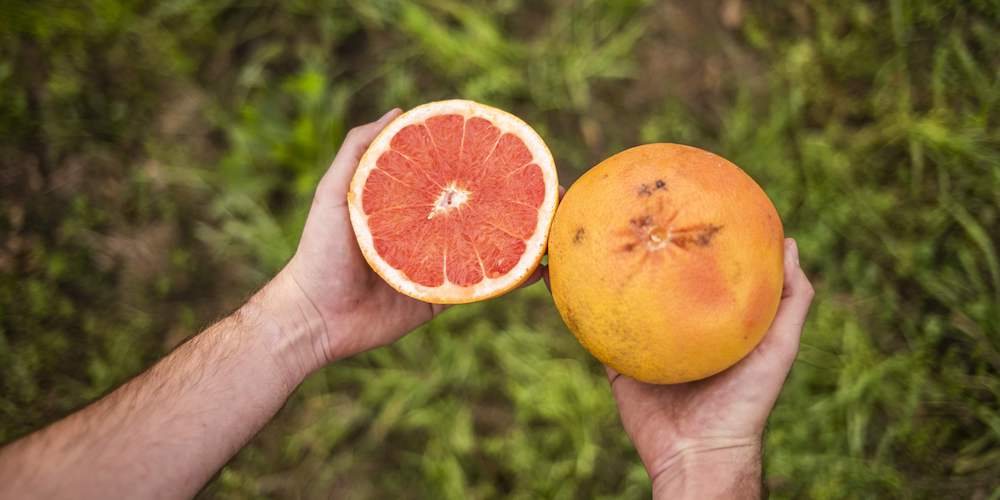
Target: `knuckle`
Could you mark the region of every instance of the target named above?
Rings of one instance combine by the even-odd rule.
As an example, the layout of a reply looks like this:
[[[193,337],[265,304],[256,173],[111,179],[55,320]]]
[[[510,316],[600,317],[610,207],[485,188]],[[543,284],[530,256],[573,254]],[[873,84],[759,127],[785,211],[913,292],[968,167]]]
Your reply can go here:
[[[365,126],[355,126],[348,131],[345,138],[345,142],[350,141],[355,141],[359,139],[363,135],[366,130]]]
[[[815,295],[815,290],[813,285],[802,269],[798,269],[795,274],[794,279],[794,287],[798,293],[803,296],[811,298]]]

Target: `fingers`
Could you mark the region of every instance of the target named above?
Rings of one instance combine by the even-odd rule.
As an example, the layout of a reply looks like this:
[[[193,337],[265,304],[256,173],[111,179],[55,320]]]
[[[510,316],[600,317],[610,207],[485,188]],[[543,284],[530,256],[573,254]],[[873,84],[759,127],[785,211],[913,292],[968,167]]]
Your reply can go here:
[[[621,376],[617,371],[605,365],[605,369],[607,377],[609,381],[609,384],[613,385],[617,378]]]
[[[784,264],[784,281],[781,302],[776,316],[768,333],[762,343],[761,347],[768,351],[774,351],[786,359],[789,364],[793,361],[798,349],[800,336],[814,295],[814,289],[800,266],[797,245],[793,239],[789,238],[785,240]]]
[[[548,266],[543,266],[541,270],[540,276],[543,280],[547,289],[551,292],[551,286],[550,282]],[[564,187],[560,185],[558,189],[558,200],[561,201],[566,191]]]
[[[543,274],[548,274],[544,271],[546,270],[546,266],[540,265],[517,287],[521,288],[529,286],[537,282],[542,278]]]
[[[352,177],[362,156],[379,132],[395,118],[403,112],[398,108],[393,108],[376,121],[353,128],[347,134],[331,165],[320,184],[320,190],[327,192],[334,192],[339,194],[346,194]]]

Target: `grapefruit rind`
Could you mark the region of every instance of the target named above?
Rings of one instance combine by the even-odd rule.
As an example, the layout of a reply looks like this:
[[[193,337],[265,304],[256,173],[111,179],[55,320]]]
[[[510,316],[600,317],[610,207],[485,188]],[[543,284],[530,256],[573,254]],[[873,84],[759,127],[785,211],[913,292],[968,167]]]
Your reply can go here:
[[[699,380],[726,370],[751,353],[765,336],[780,304],[783,280],[783,228],[779,214],[763,189],[737,165],[711,152],[678,144],[644,144],[615,154],[584,173],[563,196],[550,235],[548,265],[553,300],[563,320],[580,344],[604,365],[637,381],[654,384],[675,384]]]
[[[351,182],[347,197],[350,219],[362,253],[371,268],[396,290],[408,296],[430,303],[449,304],[469,303],[502,295],[523,283],[537,267],[546,251],[547,240],[558,200],[558,181],[556,168],[551,153],[539,135],[524,121],[508,112],[472,101],[456,99],[426,103],[403,113],[387,125],[374,139],[362,157]],[[371,172],[375,169],[379,156],[389,149],[392,138],[403,128],[412,124],[424,122],[429,118],[449,114],[460,114],[466,119],[477,117],[488,120],[503,133],[512,133],[522,141],[532,155],[532,161],[541,168],[545,189],[544,199],[538,210],[538,222],[531,237],[525,241],[525,250],[516,265],[504,275],[494,278],[483,276],[482,281],[469,286],[462,286],[449,282],[446,276],[443,285],[431,287],[414,282],[401,271],[388,264],[376,251],[363,205],[364,187]]]

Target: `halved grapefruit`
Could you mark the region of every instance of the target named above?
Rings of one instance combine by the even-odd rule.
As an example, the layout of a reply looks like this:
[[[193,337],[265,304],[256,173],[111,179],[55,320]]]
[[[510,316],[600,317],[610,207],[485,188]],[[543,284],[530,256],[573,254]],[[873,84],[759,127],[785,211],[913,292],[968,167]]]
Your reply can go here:
[[[423,104],[397,117],[375,138],[361,159],[347,195],[351,220],[361,251],[372,268],[392,287],[404,294],[430,303],[467,303],[500,295],[518,286],[534,271],[546,249],[547,238],[558,197],[557,173],[551,153],[537,133],[521,119],[501,110],[467,100],[450,100]]]

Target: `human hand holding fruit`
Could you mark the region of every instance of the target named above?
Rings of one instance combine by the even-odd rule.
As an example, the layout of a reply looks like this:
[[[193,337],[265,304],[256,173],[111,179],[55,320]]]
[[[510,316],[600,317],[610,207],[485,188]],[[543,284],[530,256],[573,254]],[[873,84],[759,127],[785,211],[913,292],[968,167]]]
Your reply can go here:
[[[765,423],[798,351],[800,335],[814,293],[811,285],[799,265],[797,248],[793,239],[785,239],[784,284],[778,313],[761,343],[744,359],[726,371],[706,379],[681,384],[657,385],[640,382],[607,368],[608,375],[623,424],[652,480],[655,498],[755,498],[759,496],[761,439]]]
[[[448,307],[445,303],[477,301],[538,280],[542,270],[536,266],[544,250],[545,238],[555,205],[557,182],[551,157],[540,138],[525,123],[505,112],[467,101],[450,100],[427,104],[404,113],[394,108],[377,121],[351,129],[318,186],[297,251],[288,264],[262,293],[269,308],[286,312],[276,315],[309,324],[310,338],[300,344],[289,368],[297,378],[334,360],[394,342]],[[511,223],[511,213],[519,213],[523,218]],[[386,263],[404,267],[406,274]],[[388,242],[388,250],[375,241]],[[488,183],[493,177],[506,182]],[[490,217],[502,217],[503,224]]]
[[[305,375],[331,361],[392,342],[445,309],[443,304],[483,300],[537,279],[559,191],[554,161],[541,139],[525,122],[502,111],[467,101],[443,101],[418,107],[405,115],[394,109],[376,122],[352,129],[318,187],[297,251],[284,269],[241,308],[183,344],[153,367],[86,408],[0,449],[0,496],[91,497],[190,497],[275,414]],[[585,248],[582,236],[599,245],[623,235],[627,240],[622,247],[602,247],[640,259],[629,297],[614,283],[616,258],[568,259],[550,253],[550,263],[562,262],[562,274],[552,273],[553,297],[574,333],[603,361],[644,380],[689,382],[670,386],[652,386],[609,372],[624,424],[653,478],[656,495],[749,496],[759,487],[759,441],[762,427],[793,359],[811,293],[793,248],[785,252],[784,293],[780,312],[763,343],[757,345],[777,306],[780,225],[769,203],[747,203],[738,190],[749,186],[715,157],[676,145],[654,145],[630,152],[639,162],[626,169],[617,186],[651,204],[622,204],[619,192],[601,206],[614,209],[586,232],[574,223],[553,232],[562,248]],[[665,212],[669,177],[634,185],[635,174],[649,174],[643,166],[680,173],[678,200],[695,203],[689,213],[715,221],[692,225],[687,216]],[[563,281],[571,268],[597,283],[593,295],[573,298]],[[717,314],[686,314],[688,328],[650,329],[649,317],[673,320],[705,305]],[[728,189],[725,205],[689,191]],[[609,341],[618,347],[604,359],[595,345]],[[698,382],[690,381],[718,373],[749,352],[750,356],[729,370]],[[683,170],[694,168],[694,183],[685,188]],[[638,207],[645,211],[638,218],[616,209]],[[621,309],[631,298],[638,298],[639,309]],[[588,303],[607,309],[589,316]],[[709,246],[687,257],[677,252]],[[579,316],[568,314],[567,304],[573,304]]]
[[[346,201],[348,187],[360,159],[375,136],[393,119],[402,113],[394,108],[377,121],[356,127],[348,133],[331,165],[318,184],[297,251],[287,265],[264,291],[269,308],[277,303],[286,304],[284,317],[307,323],[308,339],[291,369],[314,370],[338,358],[391,343],[443,310],[444,306],[428,304],[398,293],[372,270],[361,255],[352,232]]]
[[[666,498],[757,498],[760,487],[760,441],[763,427],[797,351],[799,335],[813,292],[799,265],[794,240],[784,240],[780,218],[764,191],[747,174],[726,159],[696,148],[673,144],[646,144],[616,154],[586,172],[570,189],[557,211],[549,241],[549,284],[560,315],[583,346],[606,366],[625,429],[633,441],[652,480],[656,496]]]
[[[675,385],[651,385],[607,369],[626,431],[631,436],[660,496],[752,494],[759,490],[761,431],[795,354],[812,290],[798,266],[794,245],[781,252],[781,224],[764,193],[743,173],[712,154],[673,145],[645,146],[619,158],[636,162],[616,181],[626,192],[612,194],[612,216],[603,226],[554,228],[550,248],[588,248],[625,253],[623,263],[639,270],[632,290],[689,279],[671,287],[675,295],[668,308],[696,295],[686,310],[708,305],[719,313],[689,315],[683,320],[696,328],[677,334],[676,309],[665,316],[674,328],[670,335],[686,339],[666,353],[676,359],[642,360],[633,353],[609,360],[638,368],[638,375]],[[476,198],[483,192],[470,188],[483,177],[466,177],[461,169],[447,171],[452,161],[442,156],[418,165],[396,148],[419,155],[422,147],[445,154],[432,142],[435,132],[447,134],[449,126],[466,135],[474,117],[463,126],[449,124],[450,116],[423,118],[409,113],[419,133],[401,119],[369,147],[384,161],[362,160],[362,153],[396,112],[351,134],[321,184],[298,251],[284,272],[324,323],[317,351],[327,354],[324,361],[394,341],[444,308],[406,296],[397,289],[430,302],[479,300],[508,290],[520,280],[516,272],[529,272],[538,257],[522,253],[512,275],[495,275],[501,282],[485,290],[479,284],[493,285],[488,270],[506,256],[481,251],[499,240],[476,239],[486,229],[509,235],[511,228],[498,228],[488,214],[489,198]],[[497,178],[508,179],[548,153],[539,148],[527,153],[515,140],[505,152],[504,141],[483,125],[489,160],[504,169]],[[488,190],[484,196],[523,196],[536,183],[551,193],[555,179],[545,174],[503,185],[478,186]],[[569,293],[556,293],[556,304],[583,343],[590,348],[577,323],[593,307],[580,307],[568,315]],[[540,203],[539,224],[525,225],[523,237],[530,242],[545,234],[547,194],[533,202]],[[449,253],[461,249],[456,242],[466,240],[476,250],[459,274]],[[718,209],[718,195],[703,196],[706,181],[709,189],[723,185],[737,197]],[[634,195],[643,214],[622,212],[621,195]],[[565,268],[588,274],[582,261],[549,255]],[[444,249],[425,235],[457,231]],[[462,112],[470,104],[455,101],[429,105]],[[604,317],[613,324],[636,318],[618,311]],[[576,202],[590,216],[595,192]],[[611,333],[620,340],[623,332],[598,325],[599,335]],[[689,213],[682,215],[670,203],[685,202]],[[751,353],[732,369],[703,380]],[[781,311],[759,346],[781,300]],[[629,215],[623,230],[615,225],[619,216]],[[671,341],[654,339],[655,352]],[[352,222],[359,246],[354,245],[348,227]],[[607,282],[594,288],[599,295],[607,292]],[[667,167],[662,177],[644,177]],[[714,216],[712,224],[691,218]],[[432,164],[445,173],[422,170]],[[469,147],[463,140],[458,159]],[[648,330],[649,322],[631,326]]]
[[[673,385],[651,385],[607,369],[625,428],[634,442],[660,496],[756,496],[760,486],[760,435],[794,356],[812,291],[799,266],[794,242],[786,239],[782,252],[782,228],[774,207],[753,180],[728,161],[694,148],[665,144],[634,147],[592,170],[573,201],[559,210],[549,242],[556,286],[555,301],[574,334],[600,359],[642,380]],[[349,138],[316,195],[319,209],[327,189],[335,200],[348,202],[312,212],[299,250],[287,271],[321,317],[355,318],[353,329],[368,327],[378,332],[346,343],[337,333],[321,337],[341,342],[319,349],[333,358],[391,342],[444,308],[424,303],[480,300],[509,290],[537,265],[554,207],[555,177],[550,155],[530,128],[504,112],[465,101],[442,101],[413,110],[374,138],[387,122],[363,127]],[[328,277],[321,268],[301,270],[303,263],[318,263],[339,251],[345,275]],[[359,246],[340,247],[351,223]],[[511,209],[524,209],[523,228],[509,220]],[[576,275],[592,281],[582,294],[573,285]],[[506,139],[510,129],[521,138]]]

